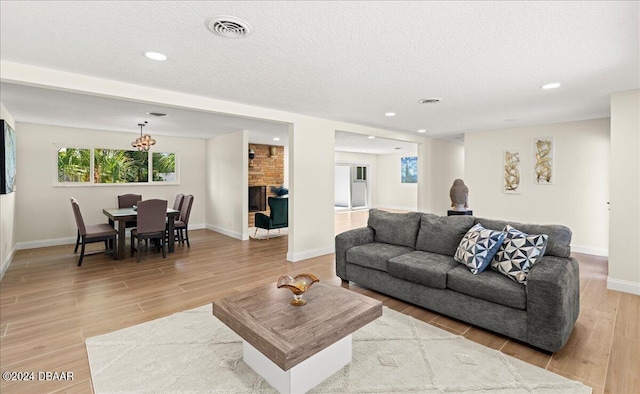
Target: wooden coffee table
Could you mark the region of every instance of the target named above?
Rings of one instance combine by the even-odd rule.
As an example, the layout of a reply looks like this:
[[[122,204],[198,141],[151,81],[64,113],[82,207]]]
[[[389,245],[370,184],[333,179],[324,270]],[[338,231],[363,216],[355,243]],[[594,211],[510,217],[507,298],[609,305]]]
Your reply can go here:
[[[319,282],[315,284],[303,295],[307,305],[296,307],[289,304],[294,295],[287,289],[278,289],[275,283],[261,286],[241,294],[235,294],[213,302],[213,314],[243,339],[243,360],[273,387],[282,393],[303,393],[314,387],[349,363],[352,358],[352,333],[382,315],[382,302],[373,299],[340,287]]]

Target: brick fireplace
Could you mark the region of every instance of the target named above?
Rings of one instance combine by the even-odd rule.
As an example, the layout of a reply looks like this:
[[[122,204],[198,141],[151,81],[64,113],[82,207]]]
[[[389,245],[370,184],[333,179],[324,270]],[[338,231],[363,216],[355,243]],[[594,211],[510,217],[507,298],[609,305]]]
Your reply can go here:
[[[249,144],[249,149],[253,149],[255,153],[254,159],[250,160],[248,173],[249,175],[248,183],[249,189],[249,211],[248,226],[253,228],[254,224],[255,212],[262,212],[269,215],[269,208],[266,201],[269,196],[276,196],[271,190],[271,186],[282,186],[284,179],[284,147],[258,144]],[[251,195],[252,191],[252,187],[264,187],[266,193],[264,198],[265,204],[264,209],[256,204],[252,204]],[[252,205],[257,206],[258,210],[252,210]]]

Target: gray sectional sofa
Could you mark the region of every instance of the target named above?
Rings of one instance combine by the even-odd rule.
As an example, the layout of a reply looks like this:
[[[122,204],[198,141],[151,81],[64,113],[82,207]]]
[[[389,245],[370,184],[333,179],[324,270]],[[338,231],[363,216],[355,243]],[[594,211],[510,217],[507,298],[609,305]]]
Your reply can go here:
[[[442,217],[426,212],[394,213],[373,209],[369,213],[368,226],[343,232],[335,237],[336,273],[344,281],[351,281],[371,289],[526,343],[549,352],[558,351],[566,344],[579,313],[579,263],[570,256],[571,230],[565,226],[524,224],[465,216]],[[478,222],[488,229],[503,230],[507,223],[528,234],[548,234],[548,240],[543,257],[537,260],[528,273],[526,285],[517,282],[490,268],[474,276],[465,265],[455,262],[453,257],[460,242],[468,230]]]

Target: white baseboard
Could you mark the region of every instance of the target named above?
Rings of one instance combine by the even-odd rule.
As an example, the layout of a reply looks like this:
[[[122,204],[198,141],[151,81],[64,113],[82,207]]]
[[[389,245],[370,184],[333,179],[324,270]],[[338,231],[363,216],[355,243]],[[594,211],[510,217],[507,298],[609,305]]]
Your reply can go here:
[[[392,206],[386,205],[384,206],[375,206],[375,208],[383,210],[394,210],[403,211],[416,212],[418,211],[416,207],[396,206],[390,205]]]
[[[75,244],[76,240],[75,236],[71,237],[66,237],[62,238],[52,239],[33,241],[21,242],[16,245],[16,249],[20,250],[36,248],[52,246],[66,245],[71,244]],[[189,230],[193,230],[202,229],[206,228],[204,224],[197,224],[195,225],[189,225]],[[130,231],[128,228],[125,235],[128,239]]]
[[[635,295],[640,295],[640,283],[627,281],[618,279],[614,279],[608,276],[607,281],[607,289],[612,290],[628,293]]]
[[[208,229],[236,239],[244,241],[249,240],[249,238],[248,234],[243,234],[238,232],[232,231],[228,229],[217,226],[211,224],[207,224],[206,227]]]
[[[69,237],[53,239],[23,242],[19,242],[16,246],[18,250],[30,249],[43,247],[64,245],[71,244],[75,244],[76,240],[76,236],[72,237]]]
[[[9,267],[11,263],[17,249],[15,246],[14,246],[8,255],[4,262],[0,268],[0,280],[2,279],[5,273]]]
[[[585,246],[575,245],[571,245],[571,251],[574,252],[592,255],[606,257],[608,257],[608,249],[602,248],[597,248]]]
[[[328,254],[335,253],[335,246],[333,245],[331,246],[322,248],[312,249],[300,252],[292,253],[287,253],[287,260],[291,262],[296,262]]]

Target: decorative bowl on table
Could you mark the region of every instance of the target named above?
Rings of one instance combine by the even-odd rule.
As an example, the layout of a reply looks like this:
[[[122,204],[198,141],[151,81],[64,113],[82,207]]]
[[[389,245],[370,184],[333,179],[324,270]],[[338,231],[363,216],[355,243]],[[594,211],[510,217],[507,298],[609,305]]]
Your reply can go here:
[[[288,275],[284,275],[279,278],[277,282],[277,288],[287,287],[294,294],[294,298],[290,303],[294,306],[301,306],[306,304],[306,300],[302,298],[303,294],[311,287],[313,283],[320,281],[314,274],[300,274],[293,277]]]

